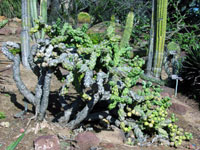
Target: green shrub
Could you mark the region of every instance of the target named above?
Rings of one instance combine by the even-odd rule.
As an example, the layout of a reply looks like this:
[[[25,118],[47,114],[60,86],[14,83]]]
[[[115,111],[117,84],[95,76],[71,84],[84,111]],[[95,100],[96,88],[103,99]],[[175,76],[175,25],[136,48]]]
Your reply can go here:
[[[98,44],[103,41],[105,35],[103,34],[105,33],[88,33],[88,37],[89,36],[93,43],[94,44]]]

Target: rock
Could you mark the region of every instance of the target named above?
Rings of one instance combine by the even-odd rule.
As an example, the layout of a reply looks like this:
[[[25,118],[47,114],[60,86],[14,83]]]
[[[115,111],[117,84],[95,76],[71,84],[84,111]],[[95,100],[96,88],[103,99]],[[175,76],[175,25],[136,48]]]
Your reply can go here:
[[[87,150],[91,148],[92,147],[98,146],[100,142],[99,138],[97,138],[97,137],[94,133],[90,132],[82,132],[84,133],[80,133],[75,137],[75,141],[76,140],[78,145],[80,148],[80,150]]]
[[[10,123],[8,122],[2,122],[1,121],[0,126],[7,128],[11,127],[10,126]]]
[[[60,143],[58,137],[54,135],[48,135],[46,136],[42,136],[38,137],[35,141],[34,139],[34,144],[35,150],[60,150]]]
[[[181,104],[176,103],[172,103],[171,108],[170,106],[170,110],[171,110],[175,113],[181,115],[185,115],[187,111],[187,110],[186,106],[185,106]]]
[[[8,35],[12,34],[12,31],[10,29],[6,28],[1,28],[0,31],[0,35]]]
[[[162,98],[163,97],[168,97],[166,96],[170,97],[170,94],[166,92],[165,92],[161,93]]]
[[[21,26],[20,28],[19,26],[15,31],[15,35],[20,35],[22,30]]]
[[[0,16],[0,22],[7,19],[5,16]]]

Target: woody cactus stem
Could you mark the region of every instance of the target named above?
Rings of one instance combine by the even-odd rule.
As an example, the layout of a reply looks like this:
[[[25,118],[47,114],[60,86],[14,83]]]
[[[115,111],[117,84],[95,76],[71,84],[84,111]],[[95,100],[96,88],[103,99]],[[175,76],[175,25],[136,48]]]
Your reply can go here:
[[[38,18],[37,5],[37,0],[30,0],[30,3],[31,7],[30,7],[32,22],[33,26],[35,26],[36,25],[35,20],[39,19]],[[34,34],[34,35],[36,39],[40,39],[40,34],[41,33],[37,32],[35,33]]]
[[[35,93],[34,95],[25,85],[22,80],[20,76],[20,58],[19,54],[14,55],[9,51],[8,47],[13,48],[19,49],[20,47],[20,45],[13,42],[5,42],[7,43],[3,43],[2,50],[3,54],[14,63],[13,68],[13,77],[19,90],[22,94],[28,101],[30,103],[35,107],[36,116],[36,120],[37,119],[41,121],[44,119],[46,110],[48,105],[49,100],[49,96],[51,79],[52,74],[54,70],[50,69],[52,68],[46,67],[38,68],[38,66],[34,63],[33,59],[33,55],[35,55],[37,47],[35,45],[33,46],[30,54],[29,61],[30,66],[33,71],[38,77],[38,82],[36,86]],[[40,70],[39,72],[35,70]]]
[[[27,68],[30,68],[28,61],[28,57],[30,52],[30,42],[29,35],[30,21],[29,23],[30,19],[29,9],[30,3],[29,5],[30,1],[31,0],[22,0],[22,24],[21,41],[21,45],[22,57],[22,61],[23,65]]]
[[[40,3],[40,16],[41,16],[44,23],[47,23],[47,0],[41,0]],[[45,33],[42,29],[41,38],[43,39],[45,35]]]
[[[164,48],[165,40],[166,30],[167,12],[167,8],[168,0],[157,0],[156,3],[157,6],[156,11],[156,38],[155,51],[154,62],[153,73],[156,78],[160,78],[161,74],[162,66],[163,57],[164,53]]]
[[[130,37],[132,32],[133,26],[134,15],[133,11],[130,11],[126,19],[126,24],[122,39],[120,43],[120,48],[123,48],[128,46],[129,44]]]

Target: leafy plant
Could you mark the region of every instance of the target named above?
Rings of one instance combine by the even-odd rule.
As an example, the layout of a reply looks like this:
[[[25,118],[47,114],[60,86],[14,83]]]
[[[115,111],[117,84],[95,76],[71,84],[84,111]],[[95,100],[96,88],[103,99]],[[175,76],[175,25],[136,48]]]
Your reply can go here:
[[[15,149],[17,146],[21,141],[25,135],[25,132],[23,132],[17,139],[17,140],[10,144],[6,149],[7,150],[15,150]]]
[[[104,36],[106,36],[102,33],[89,33],[88,35],[92,41],[93,44],[98,44],[104,40]]]
[[[21,53],[21,49],[13,48],[8,50],[14,55]]]
[[[200,50],[199,48],[197,49],[192,49],[189,51],[187,51],[187,53],[186,57],[183,62],[181,72],[181,76],[182,76],[185,87],[185,88],[188,87],[187,89],[193,93],[198,97],[200,92],[200,70]]]
[[[0,22],[0,28],[3,28],[8,22],[8,20],[6,19],[1,21]]]
[[[4,112],[0,112],[0,119],[2,119],[6,118],[6,116]]]

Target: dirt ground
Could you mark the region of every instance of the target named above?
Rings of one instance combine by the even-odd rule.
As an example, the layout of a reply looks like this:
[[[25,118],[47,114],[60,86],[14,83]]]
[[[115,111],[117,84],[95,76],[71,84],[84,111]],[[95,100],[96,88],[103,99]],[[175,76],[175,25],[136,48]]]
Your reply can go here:
[[[17,139],[20,134],[20,130],[26,128],[27,123],[32,116],[34,116],[31,105],[28,106],[28,112],[23,119],[19,118],[14,118],[14,114],[15,114],[23,110],[24,106],[23,97],[18,91],[15,83],[12,78],[12,71],[11,67],[12,63],[5,58],[1,52],[0,55],[0,70],[7,69],[0,73],[3,78],[0,81],[0,112],[4,112],[7,118],[3,119],[0,119],[0,123],[5,122],[9,122],[9,127],[4,126],[0,125],[0,149],[4,150],[8,145]],[[37,123],[32,120],[27,130],[28,132],[20,143],[16,149],[21,150],[33,150],[33,141],[38,137],[42,135],[58,135],[62,146],[62,150],[72,149],[72,147],[76,147],[76,144],[69,140],[72,139],[73,135],[71,131],[65,127],[61,126],[55,122],[51,122],[55,117],[55,112],[59,113],[57,109],[56,110],[57,105],[55,95],[60,85],[55,78],[53,78],[50,99],[55,103],[48,108],[47,117],[47,122],[43,124],[45,128],[41,129],[35,134]],[[199,104],[193,100],[179,93],[175,99],[174,94],[174,89],[167,87],[163,87],[164,91],[169,94],[172,98],[172,102],[183,105],[186,109],[186,113],[182,115],[176,114],[179,119],[177,123],[178,125],[193,134],[194,139],[189,142],[184,142],[182,146],[176,149],[184,150],[189,149],[200,150],[200,117]],[[144,147],[134,146],[129,146],[124,144],[122,136],[120,136],[118,130],[109,131],[103,130],[96,134],[99,138],[101,142],[99,149],[106,150],[172,150],[176,148],[161,146],[163,145],[155,146]],[[27,70],[21,66],[21,75],[22,79],[26,85],[30,90],[34,90],[36,83],[36,78],[31,71]],[[19,36],[11,35],[5,36],[0,35],[0,48],[3,41],[20,41]]]

